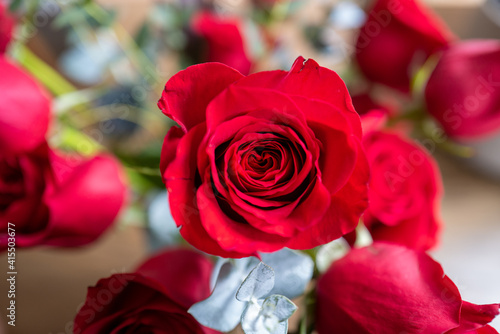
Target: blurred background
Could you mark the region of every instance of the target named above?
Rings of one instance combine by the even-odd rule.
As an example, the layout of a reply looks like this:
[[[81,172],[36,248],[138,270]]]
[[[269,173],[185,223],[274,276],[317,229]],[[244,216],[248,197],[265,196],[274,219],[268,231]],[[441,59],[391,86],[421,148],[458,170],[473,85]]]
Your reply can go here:
[[[72,320],[85,299],[86,289],[100,278],[132,270],[155,249],[170,241],[168,231],[161,230],[165,216],[155,203],[166,196],[157,170],[163,137],[172,123],[155,107],[167,78],[191,64],[221,58],[245,74],[261,70],[288,69],[298,55],[315,59],[319,64],[339,72],[345,80],[356,79],[356,69],[351,63],[357,30],[364,23],[366,1],[314,0],[310,1],[230,0],[201,1],[117,0],[82,1],[76,6],[71,1],[33,0],[28,2],[14,1],[23,15],[15,32],[10,55],[39,79],[54,97],[53,111],[58,121],[52,123],[49,137],[54,145],[88,155],[103,147],[112,152],[124,163],[131,187],[128,207],[123,209],[118,222],[95,243],[81,248],[61,249],[41,247],[17,250],[17,327],[5,326],[0,332],[13,334],[42,333],[55,334],[72,333]],[[474,159],[463,159],[443,151],[435,152],[444,180],[445,195],[442,207],[442,215],[445,226],[440,246],[432,253],[461,291],[464,300],[476,303],[500,302],[500,136],[473,145],[478,153]],[[425,0],[460,38],[500,38],[500,2],[495,0]],[[0,313],[5,321],[6,295],[1,293]],[[0,291],[8,291],[7,281],[0,279]],[[6,254],[0,254],[0,263],[7,263]],[[500,318],[491,324],[500,331]]]

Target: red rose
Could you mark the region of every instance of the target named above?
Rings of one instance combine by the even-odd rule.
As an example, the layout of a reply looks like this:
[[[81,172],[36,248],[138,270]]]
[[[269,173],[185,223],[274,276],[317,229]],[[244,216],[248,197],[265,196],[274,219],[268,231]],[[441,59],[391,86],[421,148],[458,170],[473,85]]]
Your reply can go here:
[[[242,24],[241,20],[235,17],[224,17],[207,11],[203,11],[194,17],[192,24],[194,31],[206,40],[208,45],[208,51],[206,57],[206,61],[211,62],[220,62],[236,69],[246,76],[250,71],[251,65],[251,61],[248,55],[242,32]]]
[[[89,160],[76,157],[64,156],[51,150],[45,142],[45,134],[48,128],[50,103],[48,98],[30,77],[0,57],[0,89],[2,93],[2,103],[0,107],[0,201],[0,249],[7,249],[9,242],[8,222],[14,224],[16,246],[23,247],[41,244],[60,246],[75,246],[85,244],[94,240],[112,223],[124,201],[125,189],[119,164],[109,156],[98,156]]]
[[[451,334],[480,333],[497,333],[486,325],[499,313],[500,304],[484,305],[476,305],[463,301],[456,286],[443,272],[442,267],[425,253],[400,246],[382,243],[376,243],[369,247],[351,250],[345,257],[333,263],[329,270],[318,279],[317,290],[316,328],[319,334],[329,333],[356,334],[391,333],[440,333]]]
[[[445,51],[428,81],[425,91],[425,99],[428,111],[434,116],[443,127],[446,133],[452,137],[464,139],[478,137],[490,134],[500,129],[500,40],[475,40],[455,44]]]
[[[382,240],[400,243],[412,248],[426,250],[436,245],[440,228],[439,209],[440,200],[442,196],[442,182],[437,164],[427,151],[409,139],[398,133],[394,132],[378,130],[383,123],[377,123],[377,118],[372,112],[362,119],[364,133],[363,144],[369,162],[372,177],[369,186],[369,206],[363,216],[363,220],[375,240]]]
[[[98,156],[88,160],[77,157],[64,156],[51,150],[45,145],[41,145],[38,149],[25,153],[14,155],[0,155],[0,250],[8,247],[8,222],[15,225],[16,247],[25,247],[43,244],[48,245],[69,247],[82,245],[93,241],[109,227],[117,215],[124,201],[125,191],[122,172],[119,163],[109,156]]]
[[[201,326],[187,311],[192,304],[207,298],[210,294],[209,281],[212,269],[212,264],[208,259],[193,251],[181,249],[172,249],[159,254],[149,259],[133,273],[121,274],[115,274],[108,278],[99,280],[96,286],[89,288],[85,303],[76,316],[73,329],[73,334],[122,333],[139,333],[214,334],[218,332]]]
[[[368,14],[367,21],[361,29],[356,45],[356,58],[361,70],[369,80],[381,83],[404,92],[409,92],[411,79],[418,68],[423,65],[426,60],[431,54],[444,47],[454,38],[443,23],[428,9],[422,4],[415,0],[377,0]]]
[[[34,149],[45,141],[45,135],[48,129],[50,114],[50,101],[48,96],[44,90],[28,75],[2,57],[0,55],[0,89],[2,96],[2,102],[0,106],[0,156],[7,154],[23,152]]]
[[[8,8],[0,1],[0,54],[4,53],[11,39],[14,26],[14,20],[10,16],[8,12]]]
[[[366,206],[368,167],[360,142],[361,132],[359,117],[354,110],[345,85],[335,72],[321,67],[314,61],[298,57],[290,72],[280,71],[261,72],[245,77],[229,67],[215,63],[196,65],[172,77],[165,87],[159,106],[164,113],[179,123],[181,128],[173,127],[165,137],[160,168],[168,191],[172,214],[184,238],[194,246],[206,252],[227,257],[243,257],[260,252],[272,252],[282,248],[307,249],[329,242],[353,230]]]

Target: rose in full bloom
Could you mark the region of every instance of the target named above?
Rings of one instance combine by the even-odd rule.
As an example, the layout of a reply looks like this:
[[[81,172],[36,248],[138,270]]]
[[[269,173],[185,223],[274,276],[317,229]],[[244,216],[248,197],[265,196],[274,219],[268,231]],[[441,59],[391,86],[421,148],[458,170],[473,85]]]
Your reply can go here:
[[[425,91],[425,99],[428,111],[440,123],[447,134],[454,138],[469,139],[488,135],[500,131],[500,40],[472,40],[454,44],[444,52],[428,81]]]
[[[99,280],[95,286],[89,288],[85,303],[76,316],[73,329],[73,334],[138,333],[153,333],[160,334],[164,333],[189,334],[214,334],[218,332],[201,326],[187,311],[191,305],[208,297],[210,293],[209,281],[212,269],[212,263],[202,255],[193,251],[185,249],[172,249],[163,252],[149,259],[133,273],[115,274],[108,278]]]
[[[363,221],[371,233],[374,240],[382,240],[400,243],[412,248],[426,250],[436,245],[440,228],[439,206],[442,195],[442,182],[437,164],[429,153],[402,133],[381,129],[384,124],[384,117],[376,112],[372,112],[361,118],[364,132],[363,144],[370,166],[372,176],[369,186],[369,206],[363,216]]]
[[[463,301],[456,286],[443,272],[442,267],[424,252],[410,249],[400,245],[381,243],[376,243],[369,247],[351,250],[345,257],[333,263],[327,272],[318,279],[317,289],[316,328],[319,334],[341,333],[346,334],[403,333],[413,334],[426,333],[460,334],[485,333],[498,333],[487,325],[499,312],[500,304],[478,305]]]
[[[168,193],[173,217],[184,238],[194,246],[208,253],[228,257],[243,257],[262,252],[272,252],[282,248],[307,249],[329,242],[353,230],[367,205],[368,167],[361,143],[361,124],[344,83],[336,73],[320,66],[314,61],[299,57],[289,72],[279,71],[260,72],[246,77],[223,64],[211,63],[196,65],[178,73],[168,81],[158,107],[181,126],[171,128],[166,136],[163,147],[160,168]]]
[[[249,72],[252,64],[246,48],[243,32],[243,24],[242,20],[236,17],[226,17],[207,11],[202,11],[193,17],[192,25],[194,32],[200,36],[206,41],[207,47],[205,59],[210,62],[220,62],[236,69],[246,76]]]
[[[111,225],[124,201],[125,189],[122,172],[116,160],[106,155],[101,155],[88,159],[62,154],[49,148],[45,140],[45,135],[49,122],[50,101],[45,93],[29,76],[5,60],[0,58],[0,89],[2,93],[2,104],[0,108],[0,217],[0,250],[7,248],[9,239],[9,227],[15,228],[16,246],[24,247],[42,244],[58,246],[77,246],[91,242]]]
[[[14,21],[12,17],[8,14],[8,9],[4,3],[0,1],[0,54],[4,53],[11,39],[14,25]]]
[[[361,29],[356,45],[356,55],[357,62],[364,75],[371,81],[378,82],[406,93],[410,91],[410,83],[414,74],[430,55],[446,47],[454,37],[440,19],[421,3],[416,0],[377,0],[368,13],[367,21]]]

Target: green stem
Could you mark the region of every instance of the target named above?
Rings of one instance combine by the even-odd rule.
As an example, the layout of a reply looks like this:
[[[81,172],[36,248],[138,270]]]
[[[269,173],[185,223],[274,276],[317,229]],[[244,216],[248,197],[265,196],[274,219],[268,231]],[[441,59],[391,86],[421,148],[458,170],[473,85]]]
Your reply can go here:
[[[144,175],[159,177],[162,177],[158,168],[154,168],[137,166],[126,166],[126,168],[137,173]]]
[[[427,116],[423,109],[419,107],[411,109],[409,111],[399,114],[398,115],[394,117],[389,119],[387,124],[389,127],[393,126],[401,121],[411,121],[417,123],[419,123],[423,121]]]
[[[300,322],[299,333],[300,334],[308,334],[307,331],[307,312],[302,318]]]

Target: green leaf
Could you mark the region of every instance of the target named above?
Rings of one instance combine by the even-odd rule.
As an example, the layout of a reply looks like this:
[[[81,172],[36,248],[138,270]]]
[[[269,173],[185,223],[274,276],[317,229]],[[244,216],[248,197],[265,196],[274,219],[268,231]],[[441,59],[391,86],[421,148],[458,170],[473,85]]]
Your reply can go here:
[[[23,1],[21,0],[12,0],[12,1],[9,6],[9,10],[12,12],[13,12],[19,9]]]
[[[275,274],[273,269],[267,265],[262,262],[260,262],[250,273],[247,277],[243,282],[238,290],[236,295],[236,299],[240,301],[249,301],[253,299],[253,298],[258,299],[262,298],[270,292],[274,286],[275,280]]]

